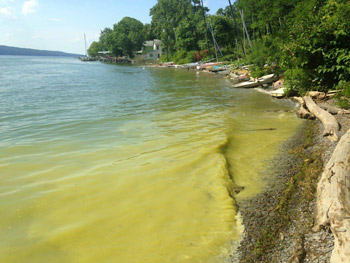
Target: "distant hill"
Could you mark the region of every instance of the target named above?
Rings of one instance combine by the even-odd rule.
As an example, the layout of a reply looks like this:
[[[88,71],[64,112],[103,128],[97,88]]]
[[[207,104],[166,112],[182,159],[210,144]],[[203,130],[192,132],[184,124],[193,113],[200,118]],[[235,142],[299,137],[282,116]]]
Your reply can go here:
[[[54,51],[40,50],[24,48],[12,47],[8,46],[0,45],[0,55],[11,55],[30,56],[56,56],[73,57],[77,57],[82,55],[80,54],[75,54],[62,52],[58,51]]]

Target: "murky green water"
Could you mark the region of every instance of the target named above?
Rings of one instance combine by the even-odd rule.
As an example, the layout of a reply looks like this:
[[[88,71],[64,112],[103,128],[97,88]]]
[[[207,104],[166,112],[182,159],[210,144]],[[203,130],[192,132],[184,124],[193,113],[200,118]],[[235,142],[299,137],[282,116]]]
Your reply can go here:
[[[258,193],[264,185],[266,160],[275,157],[278,145],[292,135],[301,122],[293,114],[283,111],[294,106],[286,101],[274,100],[253,90],[239,90],[230,88],[230,83],[221,77],[181,70],[115,66],[96,63],[83,63],[78,60],[63,58],[17,57],[0,57],[0,214],[0,263],[27,262],[120,262],[126,263],[201,262],[222,262],[232,250],[232,244],[239,239],[242,229],[237,219],[234,202],[229,193],[233,177],[236,183],[247,187],[238,196],[242,198]],[[277,130],[259,131],[267,128],[274,128]]]

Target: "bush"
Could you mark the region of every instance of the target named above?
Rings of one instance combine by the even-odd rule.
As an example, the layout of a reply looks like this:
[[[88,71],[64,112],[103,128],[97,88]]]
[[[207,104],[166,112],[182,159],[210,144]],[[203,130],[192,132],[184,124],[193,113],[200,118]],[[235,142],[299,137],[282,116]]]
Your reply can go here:
[[[268,36],[264,36],[264,38],[260,41],[255,42],[252,48],[248,54],[247,55],[247,59],[251,64],[255,64],[261,68],[266,64],[269,63],[276,63],[282,54],[280,47],[280,39],[276,37],[277,38],[275,38]]]
[[[194,55],[195,51],[190,51],[188,52],[184,50],[180,50],[175,53],[173,57],[174,57],[174,62],[177,64],[184,64],[194,62],[195,58]]]
[[[335,98],[338,105],[340,107],[344,109],[349,109],[350,107],[350,82],[342,81],[340,81],[335,89],[340,90],[340,91]]]
[[[304,95],[311,85],[311,78],[307,71],[303,69],[299,68],[294,68],[292,69],[288,69],[285,73],[284,84],[286,88],[286,92],[287,96]]]
[[[238,55],[232,54],[228,54],[226,55],[221,58],[220,59],[220,60],[225,61],[236,61],[238,57],[236,56]]]
[[[161,62],[168,62],[173,61],[173,56],[172,55],[168,55],[165,54],[161,55],[161,56],[159,60]]]
[[[257,66],[253,65],[255,66],[250,66],[249,69],[250,72],[252,77],[257,78],[261,77],[265,75],[274,73],[276,74],[280,74],[280,70],[275,67],[271,66],[267,66],[261,67]]]

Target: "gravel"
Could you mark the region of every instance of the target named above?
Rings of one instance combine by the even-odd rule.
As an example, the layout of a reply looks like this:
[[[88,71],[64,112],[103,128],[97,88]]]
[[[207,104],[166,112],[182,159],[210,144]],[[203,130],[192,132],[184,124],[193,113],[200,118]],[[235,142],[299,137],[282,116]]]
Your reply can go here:
[[[271,160],[271,168],[274,175],[267,189],[261,194],[251,199],[247,199],[243,200],[238,203],[238,208],[242,218],[245,229],[243,235],[238,251],[239,262],[281,262],[294,263],[309,262],[314,263],[325,262],[329,262],[331,253],[334,246],[334,240],[332,234],[329,229],[322,229],[316,233],[312,229],[314,223],[315,197],[310,200],[304,200],[302,196],[304,189],[298,188],[293,193],[290,199],[290,204],[285,212],[283,210],[284,215],[288,215],[289,220],[286,220],[284,216],[274,211],[283,196],[287,184],[292,180],[291,178],[299,172],[307,154],[317,154],[318,158],[322,160],[324,167],[328,161],[336,145],[327,139],[322,137],[323,126],[318,120],[307,122],[293,138],[281,146],[278,160]],[[340,136],[344,134],[350,127],[350,114],[335,115],[341,126]],[[314,144],[309,147],[303,148],[305,141],[305,133],[307,128],[311,122],[315,124],[313,135]],[[291,154],[290,149],[298,148],[302,148],[302,154]],[[237,262],[236,256],[233,255],[230,262]],[[265,245],[260,245],[262,241]]]

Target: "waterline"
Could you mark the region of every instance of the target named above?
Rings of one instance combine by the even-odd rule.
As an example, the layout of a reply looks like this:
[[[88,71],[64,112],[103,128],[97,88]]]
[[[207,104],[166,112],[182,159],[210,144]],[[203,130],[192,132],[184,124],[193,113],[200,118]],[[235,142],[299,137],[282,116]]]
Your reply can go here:
[[[2,185],[0,189],[0,212],[4,215],[0,220],[0,261],[5,262],[59,262],[197,262],[221,262],[230,254],[233,242],[239,240],[242,227],[237,219],[232,189],[235,183],[246,187],[238,196],[255,195],[264,184],[261,174],[266,159],[273,157],[279,144],[290,137],[301,122],[292,114],[282,110],[294,107],[287,101],[272,101],[268,96],[251,91],[231,89],[228,82],[223,78],[179,70],[147,69],[114,66],[95,63],[87,64],[68,59],[42,58],[24,58],[19,62],[6,57],[0,58],[4,66],[0,87],[1,134],[0,170]],[[272,127],[277,130],[248,133],[244,130]],[[21,74],[23,78],[13,83],[15,75]]]

